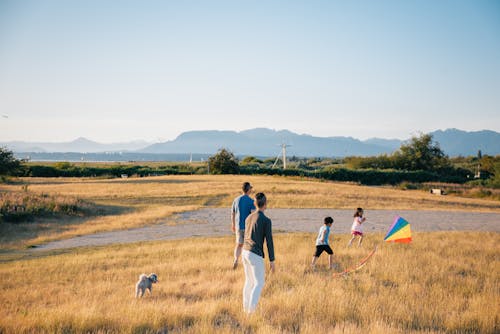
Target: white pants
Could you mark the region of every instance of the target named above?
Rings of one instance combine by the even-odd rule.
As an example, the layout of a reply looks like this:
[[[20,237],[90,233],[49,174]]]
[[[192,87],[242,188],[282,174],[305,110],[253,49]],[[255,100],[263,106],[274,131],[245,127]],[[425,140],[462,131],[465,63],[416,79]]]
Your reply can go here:
[[[264,258],[256,254],[246,250],[242,250],[242,261],[244,266],[245,278],[245,284],[243,290],[243,308],[246,313],[250,313],[254,312],[258,303],[265,280],[265,271]]]

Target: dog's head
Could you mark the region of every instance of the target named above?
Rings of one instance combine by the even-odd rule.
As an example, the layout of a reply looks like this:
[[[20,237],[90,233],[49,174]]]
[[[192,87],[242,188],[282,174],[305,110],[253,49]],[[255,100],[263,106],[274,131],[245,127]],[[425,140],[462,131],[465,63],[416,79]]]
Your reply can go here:
[[[156,274],[155,273],[151,273],[148,277],[148,278],[151,282],[156,283],[158,282],[158,278]]]

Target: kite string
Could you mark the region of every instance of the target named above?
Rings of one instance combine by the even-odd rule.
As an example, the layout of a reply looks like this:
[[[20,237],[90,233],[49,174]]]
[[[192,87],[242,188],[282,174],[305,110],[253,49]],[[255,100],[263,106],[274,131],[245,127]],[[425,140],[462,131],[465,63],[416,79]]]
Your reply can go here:
[[[358,270],[364,266],[370,258],[374,255],[378,248],[377,244],[374,249],[364,258],[355,265],[349,268],[348,268],[341,272],[333,273],[332,277],[337,277],[344,276],[352,272],[354,272]]]
[[[386,228],[387,226],[388,225],[375,223],[369,221],[365,221],[367,222],[364,222],[364,224],[370,224],[372,225]]]

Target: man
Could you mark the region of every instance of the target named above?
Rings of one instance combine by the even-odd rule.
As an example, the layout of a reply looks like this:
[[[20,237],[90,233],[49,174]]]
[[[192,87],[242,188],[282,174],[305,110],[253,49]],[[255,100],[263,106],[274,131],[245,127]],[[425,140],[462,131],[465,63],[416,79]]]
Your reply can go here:
[[[254,312],[258,303],[263,286],[265,282],[265,276],[264,253],[263,248],[264,240],[266,241],[271,273],[274,272],[275,267],[274,262],[274,249],[272,231],[272,221],[263,213],[267,207],[267,200],[265,194],[261,193],[256,193],[256,199],[257,211],[252,213],[246,220],[245,236],[242,257],[245,274],[245,284],[243,290],[243,307],[245,312],[249,314]]]
[[[233,270],[237,267],[239,258],[241,254],[244,241],[245,227],[245,220],[255,208],[254,204],[254,200],[249,196],[252,190],[252,185],[248,182],[244,182],[242,186],[242,195],[238,196],[233,202],[231,212],[231,216],[232,230],[235,234],[236,238],[236,243],[234,253]]]

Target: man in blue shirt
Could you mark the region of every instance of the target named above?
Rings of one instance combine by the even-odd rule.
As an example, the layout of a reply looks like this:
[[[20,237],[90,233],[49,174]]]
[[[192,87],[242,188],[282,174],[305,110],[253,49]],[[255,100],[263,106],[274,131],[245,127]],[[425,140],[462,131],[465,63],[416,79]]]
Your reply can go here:
[[[252,185],[248,182],[244,182],[242,186],[242,195],[238,196],[233,202],[231,212],[231,216],[232,230],[235,234],[236,238],[236,245],[234,250],[234,254],[233,269],[237,267],[239,258],[241,254],[244,242],[245,228],[245,221],[248,216],[251,212],[255,210],[254,200],[249,196],[252,190]]]

